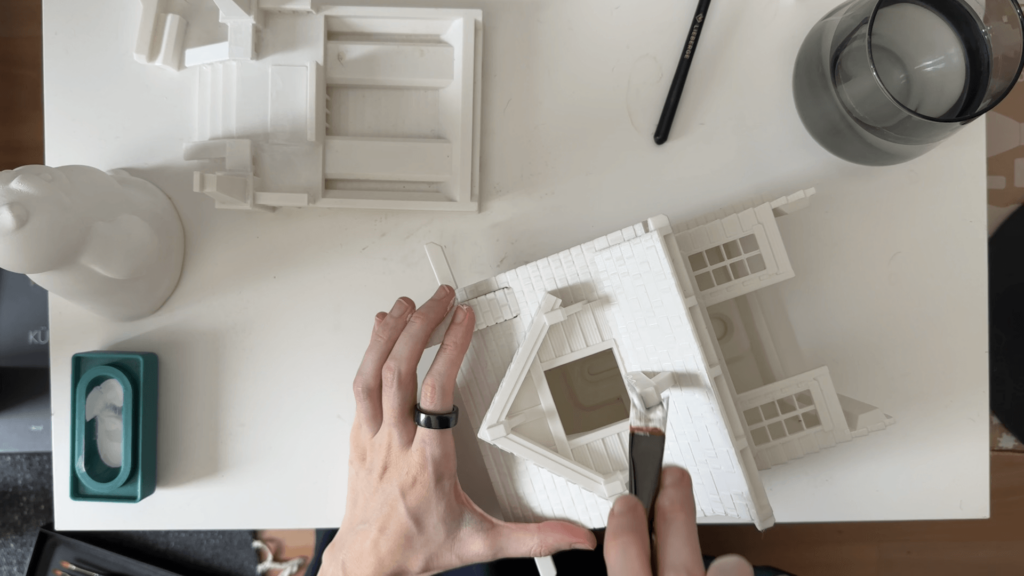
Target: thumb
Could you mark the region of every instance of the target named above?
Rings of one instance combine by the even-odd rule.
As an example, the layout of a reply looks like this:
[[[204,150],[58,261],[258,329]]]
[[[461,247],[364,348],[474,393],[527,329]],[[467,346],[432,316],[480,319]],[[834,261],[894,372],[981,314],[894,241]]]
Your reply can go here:
[[[558,552],[571,549],[592,550],[596,548],[596,538],[591,531],[576,525],[562,521],[548,521],[537,524],[525,523],[508,523],[498,521],[488,538],[495,558],[528,557],[536,557],[549,556]]]
[[[604,555],[609,576],[619,576],[643,574],[651,575],[651,545],[647,518],[643,505],[634,495],[621,495],[615,501],[609,515],[604,544]]]
[[[753,576],[754,572],[750,563],[744,558],[737,555],[730,554],[719,557],[711,563],[707,573],[708,576]]]

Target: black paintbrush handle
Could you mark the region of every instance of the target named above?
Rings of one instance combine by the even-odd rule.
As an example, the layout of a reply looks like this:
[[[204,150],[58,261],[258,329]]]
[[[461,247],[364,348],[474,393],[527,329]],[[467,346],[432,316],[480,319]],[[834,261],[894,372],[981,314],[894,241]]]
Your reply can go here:
[[[649,530],[653,529],[653,507],[659,491],[664,449],[666,438],[665,433],[655,434],[638,433],[631,431],[629,437],[629,471],[630,493],[636,496],[642,503],[648,518]]]
[[[677,67],[654,137],[655,142],[660,145],[667,141],[688,73],[704,23],[711,0],[699,0],[694,18],[689,31],[680,60]]]

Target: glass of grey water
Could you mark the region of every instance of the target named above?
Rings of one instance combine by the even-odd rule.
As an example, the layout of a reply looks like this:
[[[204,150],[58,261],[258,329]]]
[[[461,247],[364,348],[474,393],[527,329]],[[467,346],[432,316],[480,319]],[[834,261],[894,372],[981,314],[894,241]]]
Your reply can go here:
[[[1024,63],[1024,17],[1016,0],[850,0],[835,8],[814,25],[801,46],[794,69],[793,85],[796,107],[804,125],[817,142],[834,155],[854,163],[877,166],[897,164],[924,154],[950,135],[997,105],[1015,85]]]

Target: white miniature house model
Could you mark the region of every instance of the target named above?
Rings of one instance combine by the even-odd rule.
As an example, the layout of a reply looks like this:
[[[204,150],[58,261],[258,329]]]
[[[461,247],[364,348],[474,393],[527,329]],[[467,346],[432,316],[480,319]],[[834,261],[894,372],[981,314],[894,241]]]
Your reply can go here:
[[[184,50],[184,66],[196,68],[196,118],[193,141],[184,145],[184,159],[207,162],[194,176],[194,190],[212,196],[218,209],[273,210],[278,207],[376,208],[464,211],[477,211],[482,45],[482,12],[477,10],[324,6],[312,0],[214,0],[229,34],[226,42]],[[153,16],[155,0],[146,0],[136,53],[139,60],[177,63],[175,58],[164,58],[159,37],[161,17]],[[179,38],[184,25],[170,17],[161,38]]]
[[[476,332],[457,381],[465,415],[480,439],[481,451],[505,519],[519,521],[565,518],[592,528],[604,526],[614,496],[628,491],[628,433],[629,401],[623,384],[628,378],[648,377],[670,398],[665,463],[684,466],[693,477],[698,516],[725,515],[754,522],[762,530],[772,525],[775,519],[758,471],[883,428],[894,421],[875,407],[838,395],[825,366],[798,374],[784,374],[754,291],[794,276],[775,219],[805,206],[814,189],[767,202],[753,202],[674,228],[663,215],[458,290],[457,297],[476,311]],[[427,250],[439,282],[455,285],[442,250],[433,244]]]

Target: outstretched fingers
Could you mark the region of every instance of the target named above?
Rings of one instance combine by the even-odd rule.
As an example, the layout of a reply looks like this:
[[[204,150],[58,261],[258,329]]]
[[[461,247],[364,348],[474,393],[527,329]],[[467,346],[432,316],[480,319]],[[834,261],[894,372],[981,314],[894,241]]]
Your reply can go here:
[[[456,379],[472,338],[475,325],[475,317],[472,309],[466,305],[460,305],[455,310],[450,324],[433,362],[422,382],[419,403],[422,410],[428,413],[445,414],[453,411]],[[451,430],[431,430],[421,429],[417,431],[416,442],[422,442],[438,457],[451,457],[448,451],[454,451]]]
[[[408,298],[402,297],[397,300],[389,313],[380,312],[375,318],[375,323],[370,343],[354,378],[353,389],[356,402],[356,428],[371,438],[380,429],[382,422],[382,368],[415,309],[415,304]]]
[[[431,334],[449,312],[454,302],[454,290],[449,286],[443,285],[438,288],[433,297],[413,313],[393,347],[381,370],[382,392],[383,425],[402,438],[404,442],[411,442],[414,434],[413,408],[416,401],[417,379],[416,369]]]

